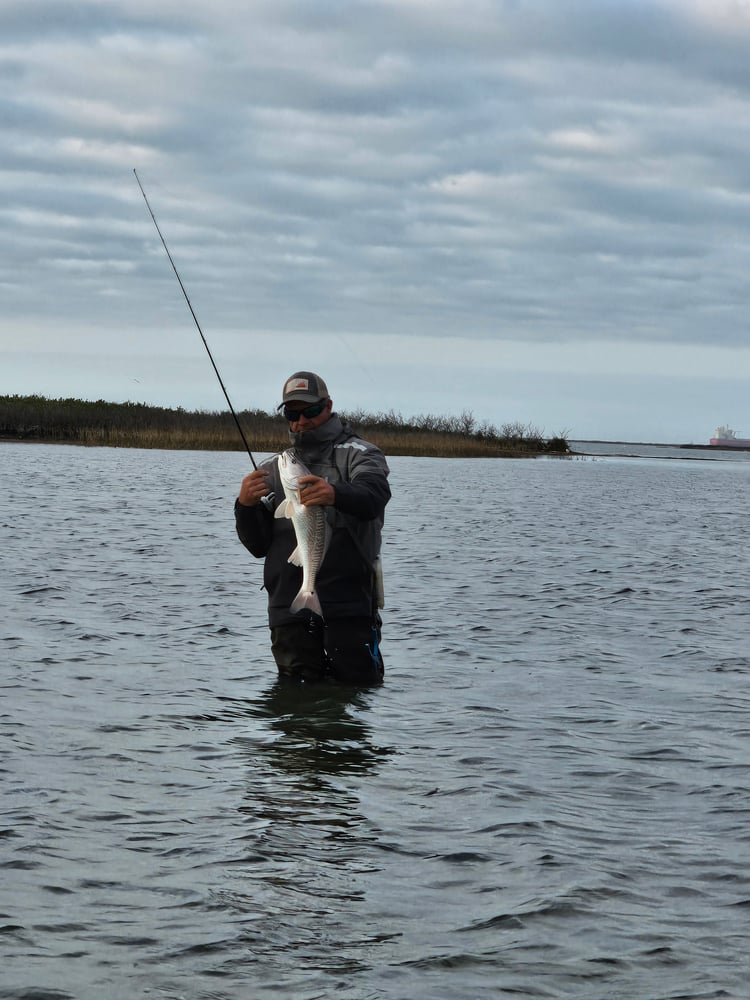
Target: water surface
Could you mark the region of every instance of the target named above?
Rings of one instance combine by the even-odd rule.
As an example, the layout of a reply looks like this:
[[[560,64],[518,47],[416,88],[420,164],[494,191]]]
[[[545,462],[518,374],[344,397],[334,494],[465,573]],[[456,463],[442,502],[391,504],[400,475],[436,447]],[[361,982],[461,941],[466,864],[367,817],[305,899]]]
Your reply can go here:
[[[30,1000],[159,997],[211,1000],[242,997],[387,998],[572,997],[576,1000],[747,997],[749,896],[750,572],[745,544],[750,463],[632,458],[526,461],[391,459],[393,492],[386,525],[385,686],[375,691],[278,688],[269,651],[260,567],[235,540],[231,507],[247,461],[242,455],[0,445],[3,624],[0,630],[0,866],[0,997]]]

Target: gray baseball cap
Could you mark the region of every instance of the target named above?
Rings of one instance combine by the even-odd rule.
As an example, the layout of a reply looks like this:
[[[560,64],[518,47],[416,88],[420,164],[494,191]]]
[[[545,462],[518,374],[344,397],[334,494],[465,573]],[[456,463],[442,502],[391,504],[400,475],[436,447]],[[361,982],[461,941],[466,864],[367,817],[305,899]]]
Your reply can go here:
[[[288,378],[284,384],[281,407],[290,402],[299,402],[314,403],[328,398],[327,386],[321,377],[314,373],[305,371],[295,373]]]

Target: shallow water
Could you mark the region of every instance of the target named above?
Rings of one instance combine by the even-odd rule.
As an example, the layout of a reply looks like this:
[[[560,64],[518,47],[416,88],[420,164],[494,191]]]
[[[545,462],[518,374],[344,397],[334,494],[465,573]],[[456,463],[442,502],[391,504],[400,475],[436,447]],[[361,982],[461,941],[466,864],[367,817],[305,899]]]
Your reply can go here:
[[[639,458],[524,461],[394,459],[386,533],[385,686],[373,691],[279,689],[270,657],[260,570],[234,537],[231,507],[247,459],[240,455],[0,445],[3,625],[0,629],[0,867],[0,997],[30,1000],[154,997],[218,1000],[241,997],[348,998],[359,1000],[508,997],[644,1000],[748,996],[750,738],[750,573],[745,545],[750,463]]]

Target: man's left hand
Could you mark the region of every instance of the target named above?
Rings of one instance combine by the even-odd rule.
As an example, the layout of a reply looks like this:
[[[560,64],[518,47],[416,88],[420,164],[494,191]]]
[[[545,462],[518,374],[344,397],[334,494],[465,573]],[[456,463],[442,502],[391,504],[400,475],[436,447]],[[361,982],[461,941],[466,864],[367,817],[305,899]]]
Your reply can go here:
[[[335,501],[335,487],[319,476],[308,475],[300,478],[299,482],[300,486],[300,502],[305,506],[312,506],[316,505],[325,506],[333,506]]]

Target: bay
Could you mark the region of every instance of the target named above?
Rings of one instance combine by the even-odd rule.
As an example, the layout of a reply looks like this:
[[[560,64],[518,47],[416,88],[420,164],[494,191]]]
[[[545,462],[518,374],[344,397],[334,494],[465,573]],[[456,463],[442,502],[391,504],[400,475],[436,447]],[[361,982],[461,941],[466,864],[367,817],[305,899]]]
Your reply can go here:
[[[745,547],[749,462],[607,456],[515,461],[393,458],[384,552],[386,684],[378,690],[279,688],[269,651],[260,565],[235,540],[231,507],[248,460],[239,453],[163,452],[12,444],[0,446],[0,539],[2,546],[0,665],[0,997],[16,1000],[150,996],[202,1000],[244,997],[345,998],[699,998],[748,996],[749,861],[750,568]]]

